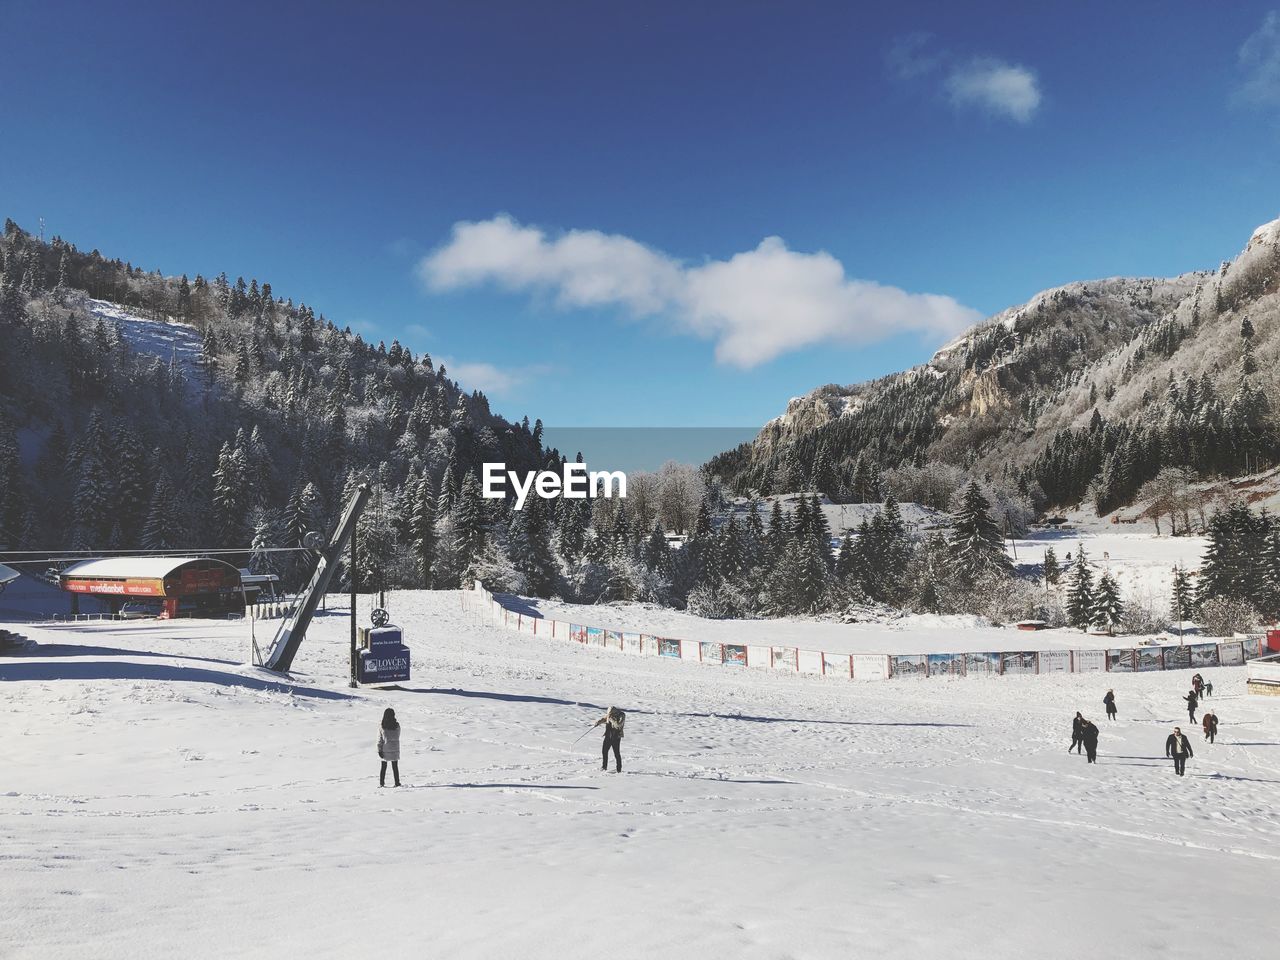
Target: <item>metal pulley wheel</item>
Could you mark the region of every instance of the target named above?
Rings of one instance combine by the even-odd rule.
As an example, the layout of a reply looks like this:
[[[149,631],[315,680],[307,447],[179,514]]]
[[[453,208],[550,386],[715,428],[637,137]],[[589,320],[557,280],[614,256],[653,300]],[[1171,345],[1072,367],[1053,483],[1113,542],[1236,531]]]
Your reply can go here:
[[[382,608],[375,608],[371,613],[371,620],[374,627],[384,627],[390,622],[388,612]]]

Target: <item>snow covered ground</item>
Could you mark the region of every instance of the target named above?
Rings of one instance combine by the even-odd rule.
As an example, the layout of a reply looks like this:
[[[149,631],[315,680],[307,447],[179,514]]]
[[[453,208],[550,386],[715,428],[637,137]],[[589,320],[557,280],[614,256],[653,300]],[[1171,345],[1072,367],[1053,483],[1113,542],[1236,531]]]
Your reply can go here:
[[[138,316],[118,305],[105,300],[87,299],[86,306],[93,315],[113,322],[135,352],[156,356],[167,362],[174,358],[188,375],[197,368],[200,361],[202,342],[199,332],[192,326],[179,323],[167,323]]]
[[[0,658],[0,957],[440,956],[781,958],[871,956],[920,958],[1263,957],[1274,955],[1272,891],[1280,864],[1280,700],[1245,695],[1242,668],[1210,669],[1223,729],[1217,745],[1201,745],[1182,780],[1163,757],[1164,736],[1180,720],[1186,673],[1020,677],[867,684],[634,657],[497,629],[462,611],[459,593],[393,593],[389,605],[415,655],[414,679],[396,690],[347,689],[347,619],[338,611],[316,620],[290,684],[246,666],[246,624],[184,620],[22,628],[42,645],[30,656]],[[390,704],[403,721],[403,790],[377,789],[374,745],[379,715]],[[1106,685],[1116,688],[1121,721],[1103,726],[1099,765],[1065,753],[1074,710],[1098,717]],[[573,742],[610,703],[628,709],[623,775],[600,773],[597,735]]]

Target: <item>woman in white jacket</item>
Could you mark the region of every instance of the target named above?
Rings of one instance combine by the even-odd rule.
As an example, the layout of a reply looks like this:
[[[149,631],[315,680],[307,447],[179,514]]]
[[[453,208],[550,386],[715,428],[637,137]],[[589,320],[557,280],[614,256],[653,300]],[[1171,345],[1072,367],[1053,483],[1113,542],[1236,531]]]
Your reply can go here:
[[[400,728],[392,708],[387,708],[384,712],[379,731],[378,746],[378,753],[381,760],[380,779],[380,786],[384,788],[388,762],[392,768],[395,787],[401,787],[398,766],[400,751]]]

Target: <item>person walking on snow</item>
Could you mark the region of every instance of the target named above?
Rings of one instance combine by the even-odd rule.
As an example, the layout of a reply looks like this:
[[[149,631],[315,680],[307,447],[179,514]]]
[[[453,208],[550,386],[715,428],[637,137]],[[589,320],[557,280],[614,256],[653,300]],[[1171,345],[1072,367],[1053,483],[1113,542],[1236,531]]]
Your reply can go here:
[[[1214,743],[1218,726],[1218,717],[1211,711],[1205,713],[1202,719],[1202,725],[1205,739],[1210,743]]]
[[[1204,696],[1208,697],[1212,696],[1213,689],[1213,685],[1211,680],[1206,680],[1204,684]]]
[[[1096,725],[1090,721],[1084,720],[1082,726],[1081,735],[1088,759],[1088,763],[1096,763],[1099,731]]]
[[[1192,678],[1192,687],[1198,698],[1202,695],[1203,685],[1204,683],[1202,675],[1197,672]]]
[[[400,753],[400,728],[393,709],[388,707],[384,712],[379,731],[378,746],[378,754],[381,760],[380,773],[380,787],[385,787],[385,781],[388,763],[392,766],[395,787],[401,786],[398,768],[398,761]]]
[[[1196,712],[1198,704],[1198,695],[1193,688],[1186,697],[1182,697],[1186,701],[1190,722],[1196,724]]]
[[[1077,711],[1072,722],[1072,740],[1068,752],[1072,752],[1073,750],[1079,754],[1083,745],[1082,728],[1085,721],[1081,713]]]
[[[1104,697],[1103,701],[1105,706],[1108,719],[1112,721],[1116,720],[1117,711],[1114,692],[1112,689],[1109,689]]]
[[[611,706],[604,715],[592,727],[605,725],[602,749],[602,770],[608,770],[608,761],[610,750],[614,753],[616,764],[615,772],[621,772],[620,744],[623,736],[625,721],[625,712],[616,707]]]
[[[1175,727],[1172,734],[1166,739],[1166,756],[1173,759],[1176,776],[1184,776],[1186,760],[1193,757],[1193,751],[1188,738],[1183,735],[1179,727]]]

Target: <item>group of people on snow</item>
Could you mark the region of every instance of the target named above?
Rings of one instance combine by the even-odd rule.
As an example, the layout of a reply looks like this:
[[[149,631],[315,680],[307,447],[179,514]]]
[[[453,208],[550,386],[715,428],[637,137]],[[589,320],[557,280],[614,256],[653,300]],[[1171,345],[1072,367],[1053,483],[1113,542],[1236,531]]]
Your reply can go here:
[[[1077,711],[1072,722],[1072,740],[1067,752],[1086,753],[1089,763],[1096,763],[1099,732],[1097,726]],[[1176,776],[1185,776],[1185,762],[1194,755],[1189,740],[1179,726],[1166,738],[1166,757],[1173,759]],[[1191,723],[1196,724],[1196,711],[1202,697],[1212,696],[1212,681],[1205,681],[1198,672],[1192,679],[1192,687],[1184,698],[1186,702]],[[1205,741],[1215,743],[1219,720],[1214,712],[1208,711],[1203,715],[1201,723]],[[1103,701],[1108,719],[1115,720],[1118,712],[1114,690],[1108,689]]]
[[[385,787],[387,769],[389,763],[393,773],[394,787],[401,787],[398,763],[400,752],[400,726],[392,708],[386,708],[379,726],[377,750],[380,761],[379,787]],[[608,759],[611,751],[615,759],[615,772],[622,772],[620,748],[625,726],[625,711],[611,705],[606,712],[592,727],[605,726],[602,750],[602,770],[608,770]]]

